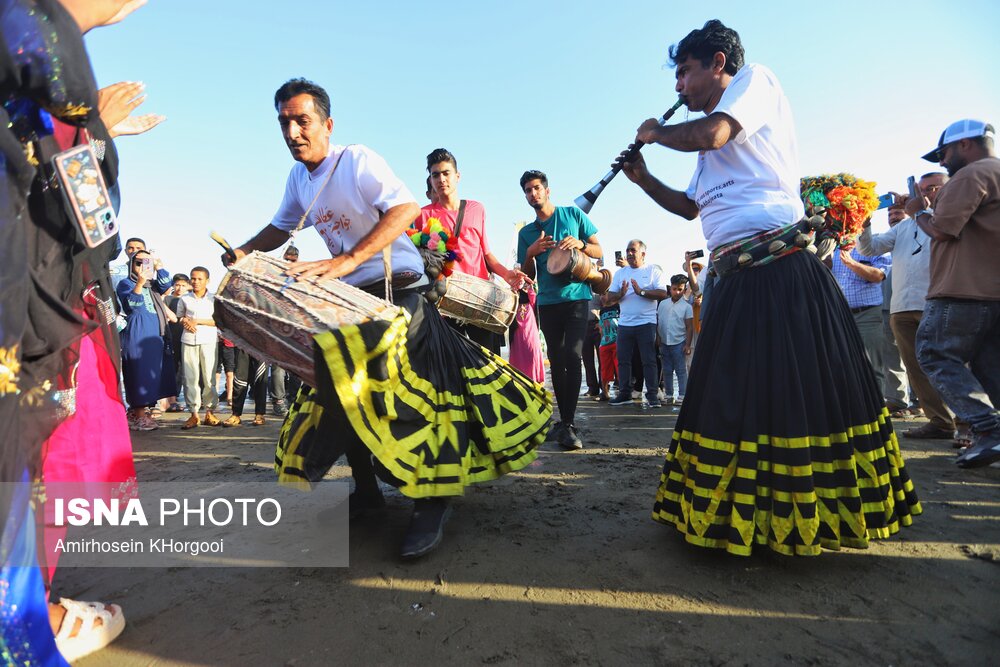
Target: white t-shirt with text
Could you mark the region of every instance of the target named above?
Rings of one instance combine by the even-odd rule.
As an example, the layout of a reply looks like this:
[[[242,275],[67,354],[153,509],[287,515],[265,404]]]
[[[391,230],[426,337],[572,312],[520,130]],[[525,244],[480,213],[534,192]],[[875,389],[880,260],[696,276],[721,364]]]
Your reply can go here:
[[[740,123],[742,130],[721,149],[700,152],[696,169],[685,194],[696,203],[709,249],[761,232],[781,227],[801,219],[805,211],[799,195],[800,174],[794,122],[789,104],[774,73],[760,64],[748,64],[739,70],[726,88],[713,113],[724,113]]]
[[[294,230],[303,214],[318,192],[323,189],[303,226],[314,227],[323,239],[333,258],[352,248],[375,227],[381,214],[400,204],[415,203],[414,197],[381,156],[363,145],[356,144],[348,146],[331,146],[329,155],[315,171],[311,172],[301,163],[296,163],[290,171],[282,201],[270,225],[285,231]],[[424,266],[418,251],[405,233],[391,243],[391,266],[393,274],[412,271],[418,276],[423,276]],[[379,252],[364,262],[352,273],[340,279],[355,286],[368,285],[384,279],[383,253]],[[342,158],[328,184],[327,177],[342,154]]]

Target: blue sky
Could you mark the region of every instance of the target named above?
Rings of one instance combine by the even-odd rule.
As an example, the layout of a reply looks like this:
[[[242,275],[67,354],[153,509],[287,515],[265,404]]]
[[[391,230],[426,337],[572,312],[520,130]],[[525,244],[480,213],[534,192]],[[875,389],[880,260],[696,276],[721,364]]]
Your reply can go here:
[[[757,3],[593,2],[366,3],[304,0],[296,3],[174,0],[154,0],[119,25],[95,31],[86,38],[100,86],[127,79],[146,82],[148,99],[139,111],[163,113],[169,119],[146,135],[120,138],[123,236],[142,236],[174,272],[205,263],[220,277],[219,250],[207,235],[215,228],[236,245],[268,223],[279,202],[292,161],[281,138],[272,101],[274,90],[286,79],[302,75],[324,86],[331,94],[335,143],[364,143],[382,154],[423,205],[426,153],[445,146],[457,156],[462,177],[460,194],[484,202],[493,251],[506,258],[517,222],[535,218],[518,187],[519,174],[530,168],[547,172],[554,202],[566,206],[604,175],[613,157],[632,140],[636,127],[646,118],[661,115],[676,99],[672,70],[664,67],[668,47],[712,17],[739,31],[749,61],[762,63],[776,72],[793,107],[804,174],[846,170],[879,183],[879,192],[904,189],[906,176],[934,168],[920,159],[948,123],[967,116],[1000,123],[1000,86],[996,81],[1000,3],[975,0],[945,4],[926,2]],[[674,273],[684,250],[705,247],[700,225],[666,214],[621,175],[608,188],[591,212],[607,256],[636,236],[648,242],[648,258]],[[686,187],[694,164],[694,156],[651,146],[643,151],[654,173],[673,187]],[[305,231],[297,242],[307,260],[329,256],[315,232]],[[875,219],[876,229],[885,225],[884,213]],[[685,119],[683,107],[672,122]]]

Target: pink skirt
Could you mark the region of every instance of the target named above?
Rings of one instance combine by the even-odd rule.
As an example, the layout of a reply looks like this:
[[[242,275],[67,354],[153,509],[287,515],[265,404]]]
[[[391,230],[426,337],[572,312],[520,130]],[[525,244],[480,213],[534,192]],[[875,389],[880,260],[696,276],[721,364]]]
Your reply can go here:
[[[115,498],[123,499],[138,496],[131,441],[123,404],[120,397],[117,370],[103,345],[97,344],[104,336],[99,329],[80,340],[79,363],[76,373],[76,411],[56,428],[44,446],[43,478],[46,485],[45,522],[45,552],[38,555],[50,583],[55,571],[59,553],[54,548],[57,540],[65,536],[66,528],[54,526],[54,498],[68,495],[108,500]]]
[[[533,289],[528,289],[528,303],[519,304],[515,319],[517,326],[510,337],[509,346],[509,363],[536,382],[543,384],[545,379],[544,362],[539,331],[534,312],[535,294]]]

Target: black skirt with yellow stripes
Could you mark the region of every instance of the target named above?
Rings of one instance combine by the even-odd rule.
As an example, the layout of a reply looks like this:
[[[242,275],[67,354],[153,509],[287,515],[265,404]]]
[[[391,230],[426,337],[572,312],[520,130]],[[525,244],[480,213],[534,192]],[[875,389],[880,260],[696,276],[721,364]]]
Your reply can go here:
[[[881,394],[844,296],[828,270],[809,252],[798,252],[773,263],[727,275],[714,287],[690,371],[685,398],[665,461],[652,518],[676,527],[690,543],[748,556],[756,544],[786,555],[816,555],[823,549],[866,548],[870,539],[890,537],[922,511],[907,471]]]
[[[302,389],[282,428],[275,460],[280,483],[318,482],[355,438],[372,454],[382,477],[410,497],[419,498],[460,495],[468,484],[492,479],[523,468],[537,457],[537,448],[544,441],[553,407],[545,389],[499,358],[452,329],[423,297],[413,294],[402,300],[403,312],[391,321],[375,321],[316,335],[317,388]]]

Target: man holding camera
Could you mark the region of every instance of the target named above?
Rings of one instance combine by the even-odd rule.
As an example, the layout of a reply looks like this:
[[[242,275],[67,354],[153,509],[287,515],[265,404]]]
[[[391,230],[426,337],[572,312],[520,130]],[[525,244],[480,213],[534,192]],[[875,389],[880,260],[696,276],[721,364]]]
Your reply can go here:
[[[858,250],[867,256],[891,252],[892,259],[890,315],[890,324],[905,367],[910,387],[930,421],[926,424],[903,432],[904,437],[952,439],[954,430],[954,422],[943,401],[921,368],[916,355],[916,334],[923,315],[929,285],[930,247],[931,238],[911,218],[905,217],[883,234],[872,235],[869,220],[858,239]],[[918,189],[932,206],[940,189],[949,178],[943,173],[929,173],[919,178]],[[889,215],[898,215],[903,212],[895,213],[891,210]]]
[[[912,197],[904,204],[907,212],[931,239],[930,280],[927,302],[916,338],[917,358],[934,386],[957,417],[970,424],[974,442],[955,461],[962,468],[984,467],[1000,459],[1000,282],[996,261],[1000,248],[1000,162],[995,153],[995,127],[980,120],[964,119],[949,125],[940,137],[938,146],[922,158],[945,167],[951,179],[941,188],[933,204],[928,196]]]

